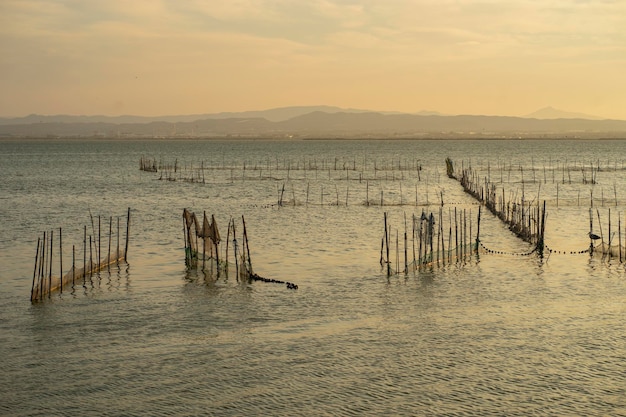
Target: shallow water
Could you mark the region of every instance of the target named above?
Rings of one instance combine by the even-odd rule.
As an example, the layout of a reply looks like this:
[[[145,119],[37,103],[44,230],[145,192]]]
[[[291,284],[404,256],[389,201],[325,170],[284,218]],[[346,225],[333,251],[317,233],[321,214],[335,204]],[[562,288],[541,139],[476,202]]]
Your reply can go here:
[[[573,253],[588,248],[589,210],[593,198],[594,232],[608,233],[609,208],[614,236],[626,205],[626,173],[623,167],[624,141],[168,141],[0,141],[0,415],[381,415],[626,415],[626,272],[619,260]],[[507,193],[523,193],[531,200],[546,200],[548,211],[546,245],[555,251],[544,258],[520,255],[530,247],[516,238],[495,218],[483,211],[480,239],[486,247],[504,254],[482,253],[478,258],[388,278],[379,263],[384,211],[395,229],[403,226],[403,216],[439,210],[443,194],[443,210],[466,209],[476,215],[478,207],[457,182],[446,177],[444,159],[449,156],[459,165],[471,166],[501,182]],[[129,262],[38,304],[29,302],[37,237],[45,230],[63,228],[64,262],[70,262],[72,244],[82,249],[83,225],[91,227],[90,216],[123,217],[132,208]],[[214,215],[223,231],[231,217],[246,216],[254,269],[260,275],[299,284],[297,292],[275,284],[237,282],[235,278],[217,280],[185,269],[181,215],[184,207]],[[179,164],[185,173],[204,165],[204,183],[157,180],[162,175],[138,170],[141,156]],[[595,184],[583,183],[583,177],[591,175],[591,166],[600,166]]]

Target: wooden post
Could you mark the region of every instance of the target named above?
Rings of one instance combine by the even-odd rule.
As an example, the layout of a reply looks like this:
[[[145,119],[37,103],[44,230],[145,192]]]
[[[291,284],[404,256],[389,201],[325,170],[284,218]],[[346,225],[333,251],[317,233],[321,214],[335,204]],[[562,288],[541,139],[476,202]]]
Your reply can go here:
[[[456,206],[454,210],[455,224],[455,250],[457,261],[458,263],[459,257],[459,250],[458,231],[458,219]]]
[[[604,247],[604,240],[600,217],[599,210],[597,207],[596,210],[597,214],[600,233],[601,241],[601,242]]]
[[[46,232],[43,232],[43,241],[41,244],[41,266],[39,269],[39,301],[43,300],[43,284],[45,280],[46,256],[47,247]]]
[[[384,212],[384,220],[385,232],[384,239],[386,247],[386,252],[387,272],[387,276],[391,275],[390,263],[389,254],[389,242],[388,229],[387,212]]]
[[[203,231],[202,235],[203,249],[202,268],[203,272],[205,269],[206,247],[206,238],[205,233],[204,226],[207,221],[206,216],[206,211],[203,211],[203,216],[202,231]]]
[[[406,213],[404,214],[405,218],[405,222],[404,239],[404,264],[405,268],[404,269],[406,275],[408,272],[408,260],[407,243],[407,239],[406,220]]]
[[[185,258],[186,266],[190,268],[190,257],[189,253],[190,249],[190,244],[188,241],[188,229],[187,227],[185,215],[186,209],[184,209],[183,214],[183,224],[184,240],[185,254]],[[118,258],[119,256],[119,248],[118,250]]]
[[[86,230],[87,226],[85,224],[84,228],[84,232],[83,249],[83,285],[85,285],[86,267]]]
[[[480,230],[481,210],[481,206],[479,205],[478,215],[477,224],[476,243],[476,250],[478,254],[478,251],[480,243]]]
[[[437,243],[436,250],[437,254],[436,259],[437,265],[439,265],[440,259],[440,235],[439,231],[441,226],[441,217],[440,215],[438,220],[437,237]],[[439,210],[439,214],[441,214],[441,207]]]
[[[426,250],[430,250],[428,257],[426,259],[428,260],[427,263],[432,263],[434,259],[433,240],[433,231],[434,233],[433,224],[433,217],[432,213],[430,213],[427,220],[428,223],[426,237],[427,238],[426,245]]]
[[[470,246],[469,250],[470,254],[470,258],[473,253],[472,242],[472,212],[470,208],[469,210],[469,216],[468,214],[469,222],[469,237],[468,241]]]
[[[63,256],[62,247],[62,228],[59,228],[59,246],[60,266],[60,276],[59,274],[60,280],[60,292],[62,295],[63,289],[63,269],[62,254]]]
[[[126,241],[124,255],[124,261],[127,262],[127,256],[129,240],[130,217],[131,210],[129,206],[127,214],[127,220],[126,237]]]
[[[97,252],[98,269],[100,269],[101,265],[101,217],[99,214],[98,219],[98,233]]]
[[[544,199],[543,204],[543,209],[541,215],[540,223],[541,225],[541,229],[539,233],[540,242],[539,243],[539,253],[540,257],[543,257],[543,255],[545,244],[545,232],[546,210],[546,202]]]
[[[590,246],[589,248],[590,256],[591,254],[592,256],[594,247],[593,246],[593,240],[591,236],[593,232],[593,217],[592,208],[590,208],[589,211],[589,217],[590,229],[589,233],[590,241]]]
[[[220,263],[219,254],[219,248],[218,243],[216,240],[214,243],[211,239],[211,244],[215,246],[216,260],[217,267],[218,273],[218,278],[219,276]],[[215,227],[216,231],[217,229],[215,218],[212,214],[211,227],[211,229]]]
[[[236,277],[237,283],[239,280],[239,265],[238,252],[236,236],[236,231],[234,219],[233,219],[232,223],[233,237],[233,247],[235,262],[236,273]]]
[[[74,288],[75,282],[75,245],[72,245],[72,288]]]
[[[397,229],[396,238],[396,272],[398,275],[399,271],[399,232]]]
[[[449,225],[448,244],[448,264],[451,264],[452,250],[451,252],[452,238],[452,219],[451,215],[452,211],[449,207]]]
[[[307,182],[306,200],[306,205],[308,208],[309,196],[309,192],[310,184],[311,183]]]
[[[108,270],[110,273],[110,269],[111,259],[110,257],[111,253],[111,249],[112,229],[112,216],[110,216],[110,226],[109,230],[108,249],[107,264]]]
[[[467,257],[467,213],[464,208],[463,211],[463,259],[464,261]]]
[[[621,236],[621,218],[619,212],[618,213],[618,240],[619,254],[619,258],[620,264],[622,261],[622,255]]]
[[[415,242],[415,220],[416,218],[414,214],[412,216],[412,242],[413,262],[413,269],[415,269],[416,265],[416,261]]]
[[[52,275],[53,245],[53,231],[51,231],[50,234],[50,246],[49,265],[48,286],[48,298],[51,298],[52,279]]]
[[[443,221],[444,216],[443,212],[443,208],[440,208],[439,219],[439,231],[441,242],[441,251],[442,265],[445,266],[446,262],[446,252],[445,237],[445,233]]]
[[[423,244],[423,218],[424,212],[422,209],[422,216],[420,216],[420,224],[418,234],[419,239],[418,252],[418,265],[421,266],[424,262],[423,252],[426,252],[422,250]]]
[[[230,235],[231,223],[233,219],[231,218],[229,221],[228,225],[226,242],[225,255],[226,273],[228,276],[228,255]]]
[[[34,265],[35,265],[34,269],[33,278],[31,289],[31,302],[33,301],[35,284],[37,272],[37,266],[39,255],[39,250],[41,238],[39,236],[38,239],[36,252],[35,261]]]
[[[89,269],[90,275],[88,276],[92,277],[93,275],[93,264],[92,245],[92,236],[89,236],[90,258],[89,256],[89,260],[90,262],[89,266],[91,267]]]
[[[609,259],[611,256],[611,245],[612,241],[611,226],[611,211],[609,207],[608,212],[608,251]]]
[[[116,236],[117,236],[116,256],[116,265],[119,265],[119,257],[120,251],[119,246],[120,240],[119,242],[120,232],[120,220],[118,215],[117,218],[117,232]]]
[[[243,230],[244,239],[246,247],[247,257],[249,269],[248,271],[250,275],[253,273],[251,262],[249,246],[247,231],[244,216],[242,216]]]

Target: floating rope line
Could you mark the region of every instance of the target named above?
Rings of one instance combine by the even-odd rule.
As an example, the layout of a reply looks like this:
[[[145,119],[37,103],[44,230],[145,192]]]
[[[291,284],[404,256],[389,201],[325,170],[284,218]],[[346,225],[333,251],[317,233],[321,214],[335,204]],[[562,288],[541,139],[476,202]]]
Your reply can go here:
[[[557,254],[568,254],[573,255],[584,254],[588,254],[591,250],[588,248],[584,250],[578,251],[566,251],[556,250],[549,248],[546,244],[545,249],[548,250],[552,255],[552,253]]]
[[[503,251],[498,251],[487,248],[482,242],[480,242],[480,246],[486,251],[489,253],[496,254],[504,255],[517,256],[529,256],[536,252],[537,252],[537,247],[533,248],[531,251],[527,252],[519,253]]]

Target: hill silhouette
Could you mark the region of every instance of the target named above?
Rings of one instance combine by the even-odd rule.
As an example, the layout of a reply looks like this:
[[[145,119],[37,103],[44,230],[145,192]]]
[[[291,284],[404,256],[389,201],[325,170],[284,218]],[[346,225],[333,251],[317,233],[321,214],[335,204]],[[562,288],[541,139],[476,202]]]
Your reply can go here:
[[[108,137],[113,138],[174,137],[221,138],[225,137],[330,138],[379,137],[383,138],[414,137],[581,137],[626,137],[626,120],[594,120],[586,118],[551,118],[465,115],[449,116],[429,113],[411,114],[392,112],[379,112],[323,106],[290,107],[254,112],[232,113],[221,113],[210,115],[171,116],[171,118],[135,118],[131,116],[121,116],[117,118],[98,116],[29,116],[25,118],[4,119],[0,127],[0,137]]]

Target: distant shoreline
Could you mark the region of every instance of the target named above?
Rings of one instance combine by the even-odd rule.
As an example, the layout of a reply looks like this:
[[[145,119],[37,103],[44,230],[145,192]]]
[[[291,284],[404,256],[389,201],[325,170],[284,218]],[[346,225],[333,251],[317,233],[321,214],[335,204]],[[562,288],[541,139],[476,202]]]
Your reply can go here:
[[[207,137],[88,137],[65,136],[45,137],[26,136],[22,137],[0,137],[0,142],[42,142],[46,141],[53,142],[95,142],[112,141],[116,142],[131,141],[235,141],[239,142],[252,141],[292,142],[305,141],[456,141],[460,140],[475,141],[538,141],[555,140],[566,141],[589,140],[593,141],[602,140],[608,140],[613,141],[626,140],[626,132],[620,135],[614,134],[609,135],[591,134],[577,136],[553,135],[520,135],[515,137],[511,136],[472,136],[468,135],[424,136],[403,136],[399,137],[377,136],[343,136],[325,137],[320,136],[302,137],[243,136],[225,137],[227,136]]]

